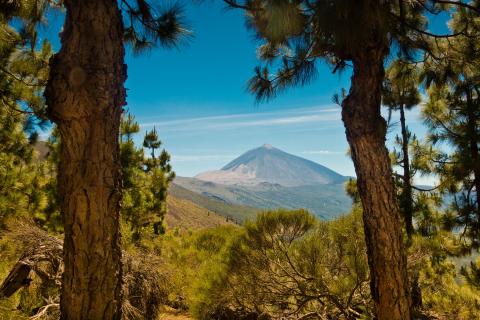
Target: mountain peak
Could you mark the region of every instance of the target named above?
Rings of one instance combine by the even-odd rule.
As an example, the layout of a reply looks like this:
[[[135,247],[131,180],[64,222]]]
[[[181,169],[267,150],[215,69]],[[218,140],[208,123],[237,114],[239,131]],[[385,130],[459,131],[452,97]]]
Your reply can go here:
[[[284,186],[297,186],[331,184],[340,183],[344,182],[347,178],[330,169],[312,161],[287,153],[268,144],[262,146],[248,151],[232,161],[219,170],[211,171],[202,173],[196,176],[197,179],[227,185],[256,185],[268,183],[271,184],[278,184]]]

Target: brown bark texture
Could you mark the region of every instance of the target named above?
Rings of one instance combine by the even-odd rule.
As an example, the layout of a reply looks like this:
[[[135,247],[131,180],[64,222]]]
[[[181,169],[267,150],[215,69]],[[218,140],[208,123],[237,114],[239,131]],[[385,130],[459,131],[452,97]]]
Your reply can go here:
[[[384,77],[384,59],[388,52],[383,40],[374,40],[370,43],[366,43],[364,49],[353,58],[353,74],[349,93],[342,103],[342,116],[357,176],[358,189],[362,202],[365,233],[371,277],[371,293],[375,303],[376,313],[378,320],[411,320],[410,310],[411,301],[407,271],[406,256],[402,236],[402,226],[400,213],[396,197],[391,165],[385,144],[386,134],[386,122],[381,116],[380,108],[381,104],[381,88]]]
[[[123,29],[121,14],[115,0],[65,0],[66,14],[64,29],[61,35],[61,49],[51,61],[51,73],[45,94],[50,118],[57,124],[61,135],[61,149],[58,176],[58,188],[65,232],[64,249],[65,268],[61,293],[61,318],[71,320],[121,319],[121,290],[122,280],[119,223],[119,206],[121,195],[121,177],[118,138],[121,111],[125,103],[124,82],[126,78],[126,68],[124,64]]]

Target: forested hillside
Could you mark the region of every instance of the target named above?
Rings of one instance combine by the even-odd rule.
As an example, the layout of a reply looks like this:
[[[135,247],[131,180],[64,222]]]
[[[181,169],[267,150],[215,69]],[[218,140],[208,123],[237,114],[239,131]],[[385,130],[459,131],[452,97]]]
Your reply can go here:
[[[235,223],[230,219],[232,218],[225,217],[201,207],[190,201],[180,198],[176,198],[169,194],[167,201],[167,214],[165,219],[168,229],[194,230],[198,229],[211,228]]]
[[[197,41],[185,21],[183,7],[160,0],[76,0],[54,1],[4,1],[0,6],[0,319],[99,320],[162,319],[166,315],[199,320],[335,319],[347,320],[480,319],[480,53],[480,1],[455,1],[425,0],[399,1],[349,0],[306,1],[222,0],[221,4],[239,13],[259,45],[255,54],[258,64],[246,86],[257,102],[271,101],[289,89],[310,85],[325,66],[333,73],[348,72],[349,89],[339,87],[332,100],[340,110],[345,136],[356,177],[350,179],[316,163],[285,153],[269,145],[249,151],[221,169],[191,178],[177,177],[160,128],[167,122],[140,123],[130,110],[125,81],[136,56],[151,50],[188,50],[187,43]],[[306,115],[260,123],[261,127],[307,120]],[[54,14],[62,18],[63,28],[48,23]],[[230,114],[206,119],[213,122],[240,117]],[[176,71],[183,79],[198,70]],[[419,187],[418,179],[429,179],[431,186]],[[155,77],[175,78],[166,69]],[[251,122],[241,121],[236,129],[248,129]],[[195,61],[203,65],[214,62],[198,57]],[[195,117],[186,121],[190,125],[206,118]],[[310,132],[319,137],[328,127]],[[185,96],[193,88],[181,88]],[[167,66],[169,60],[155,62]],[[232,65],[239,62],[227,56]]]
[[[247,219],[253,218],[261,209],[247,206],[237,205],[233,203],[225,202],[225,200],[216,197],[212,197],[188,190],[173,182],[169,190],[170,194],[176,197],[190,201],[213,212],[226,218],[228,218],[238,223],[244,222]],[[177,182],[179,179],[177,176]]]

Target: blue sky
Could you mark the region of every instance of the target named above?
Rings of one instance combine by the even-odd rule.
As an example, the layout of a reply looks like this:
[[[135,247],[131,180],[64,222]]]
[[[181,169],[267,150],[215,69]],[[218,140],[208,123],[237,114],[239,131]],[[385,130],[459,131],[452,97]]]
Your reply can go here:
[[[181,176],[192,176],[200,172],[219,168],[245,151],[267,143],[288,152],[296,154],[321,163],[344,174],[353,175],[352,162],[344,155],[347,147],[339,115],[339,108],[331,104],[331,97],[343,87],[348,87],[348,75],[332,75],[329,66],[319,63],[319,79],[307,87],[289,91],[268,103],[256,104],[253,97],[246,90],[246,81],[253,75],[253,68],[257,65],[256,52],[257,43],[250,31],[246,30],[241,11],[225,10],[224,5],[207,2],[201,5],[186,5],[185,18],[194,35],[188,44],[173,50],[157,49],[144,56],[128,55],[129,77],[127,81],[129,109],[146,130],[156,126],[167,150],[171,153],[174,170]]]
[[[185,19],[194,36],[177,49],[158,48],[136,57],[127,49],[128,78],[126,84],[128,90],[127,107],[141,125],[143,131],[156,127],[165,148],[171,153],[173,168],[179,176],[192,176],[203,171],[217,169],[249,149],[268,143],[287,152],[295,154],[320,163],[344,175],[355,176],[351,159],[346,156],[347,146],[343,125],[340,119],[340,108],[331,102],[332,96],[343,88],[349,89],[349,69],[342,74],[332,74],[330,66],[318,61],[318,77],[308,86],[289,90],[267,103],[257,104],[252,96],[246,92],[246,81],[253,75],[253,68],[257,65],[256,50],[258,44],[251,31],[246,30],[242,13],[236,10],[226,10],[220,1],[207,1],[201,5],[185,4]],[[52,16],[46,34],[58,49],[56,34],[61,27],[62,14]],[[425,133],[416,110],[409,115],[411,128],[421,136]],[[437,23],[443,30],[445,24],[443,20]],[[142,139],[142,134],[135,139],[140,143]]]

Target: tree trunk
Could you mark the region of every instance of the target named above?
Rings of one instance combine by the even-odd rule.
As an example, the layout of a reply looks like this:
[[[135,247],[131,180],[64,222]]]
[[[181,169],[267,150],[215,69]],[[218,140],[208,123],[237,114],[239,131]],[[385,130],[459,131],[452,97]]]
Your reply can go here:
[[[413,201],[412,186],[409,155],[409,134],[406,125],[405,112],[403,104],[400,107],[400,118],[402,138],[402,152],[403,160],[402,158],[403,165],[403,188],[401,198],[401,208],[405,222],[407,236],[410,241],[414,231],[413,222]]]
[[[360,53],[352,59],[354,66],[350,92],[342,104],[342,116],[357,176],[358,189],[362,202],[365,233],[371,277],[371,293],[376,305],[376,315],[379,320],[411,320],[410,310],[411,302],[406,263],[406,257],[402,237],[402,224],[396,197],[389,155],[385,145],[386,133],[386,123],[380,112],[382,82],[384,78],[384,59],[388,51],[381,40],[373,40],[370,44],[366,43]]]
[[[124,82],[126,77],[124,58],[122,17],[115,0],[65,0],[66,14],[64,29],[61,36],[62,46],[51,62],[51,73],[45,94],[49,109],[49,116],[58,126],[61,136],[61,149],[58,176],[58,188],[65,232],[64,257],[65,268],[61,293],[61,319],[121,319],[121,288],[122,280],[119,223],[119,203],[121,196],[121,177],[118,138],[120,117],[125,100]]]
[[[480,161],[478,144],[479,142],[477,123],[478,118],[475,113],[476,105],[471,101],[473,100],[471,91],[469,90],[467,93],[467,116],[468,136],[470,139],[469,143],[470,147],[470,155],[472,160],[473,166],[473,176],[476,195],[476,206],[477,222],[480,222]],[[480,231],[477,226],[477,235],[480,235]],[[475,239],[479,241],[480,239]]]
[[[412,179],[410,167],[409,146],[409,133],[406,125],[405,110],[404,105],[400,105],[400,117],[402,140],[402,152],[403,160],[402,158],[403,172],[403,188],[401,196],[401,212],[402,210],[409,245],[411,245],[412,236],[414,232],[413,219],[413,196]],[[419,275],[417,270],[411,276],[410,282],[411,286],[411,294],[412,306],[415,310],[421,308],[423,303],[421,289],[419,283]]]

